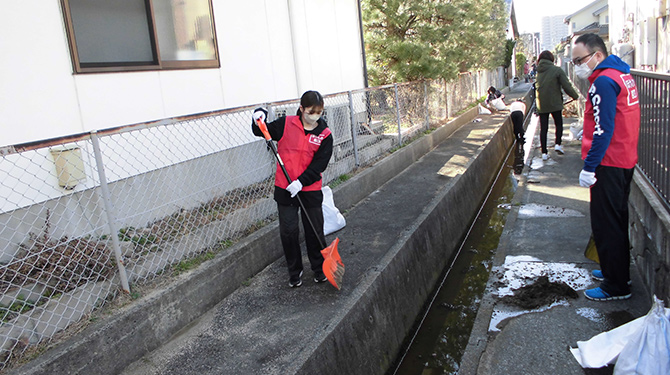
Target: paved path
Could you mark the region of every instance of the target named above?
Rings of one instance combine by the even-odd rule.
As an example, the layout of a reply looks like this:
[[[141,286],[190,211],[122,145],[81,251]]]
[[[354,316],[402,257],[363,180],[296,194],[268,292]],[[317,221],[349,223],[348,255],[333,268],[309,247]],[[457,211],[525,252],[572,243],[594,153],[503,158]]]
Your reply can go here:
[[[497,290],[500,273],[492,273],[486,295],[483,299],[461,367],[459,374],[499,375],[522,374],[612,374],[612,368],[597,370],[581,368],[567,349],[580,341],[584,341],[601,332],[606,331],[647,313],[651,305],[651,300],[634,265],[630,266],[633,298],[625,301],[598,302],[587,300],[582,293],[586,285],[578,285],[583,281],[593,288],[598,284],[588,278],[588,271],[597,268],[597,264],[585,258],[583,254],[590,235],[589,202],[589,190],[578,185],[578,177],[582,164],[580,152],[581,141],[571,139],[569,127],[577,123],[577,118],[567,118],[564,126],[563,143],[565,154],[560,156],[553,151],[554,127],[550,120],[549,149],[550,160],[542,162],[539,146],[539,123],[535,133],[528,155],[527,165],[519,179],[519,183],[493,265],[502,273],[506,259],[510,270],[512,257],[528,257],[525,261],[517,262],[516,267],[531,270],[543,267],[584,270],[583,274],[563,272],[563,279],[570,279],[578,286],[578,298],[540,312],[525,313],[505,320],[493,327],[502,313],[524,310],[501,304],[494,295]],[[528,126],[534,128],[535,117]]]

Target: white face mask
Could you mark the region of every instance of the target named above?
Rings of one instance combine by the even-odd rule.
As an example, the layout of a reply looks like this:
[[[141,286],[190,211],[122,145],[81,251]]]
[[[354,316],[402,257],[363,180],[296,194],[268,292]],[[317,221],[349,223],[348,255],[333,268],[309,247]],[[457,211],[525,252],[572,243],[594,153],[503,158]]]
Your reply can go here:
[[[589,68],[587,64],[582,64],[578,66],[576,66],[574,71],[576,75],[580,78],[585,80],[589,78],[593,71],[593,69]]]
[[[589,68],[588,64],[595,55],[593,55],[589,60],[577,66],[575,66],[574,71],[577,76],[582,79],[587,80],[590,75],[592,74],[593,70],[592,68]]]
[[[304,116],[304,120],[310,125],[314,125],[321,116],[320,114],[305,114]]]

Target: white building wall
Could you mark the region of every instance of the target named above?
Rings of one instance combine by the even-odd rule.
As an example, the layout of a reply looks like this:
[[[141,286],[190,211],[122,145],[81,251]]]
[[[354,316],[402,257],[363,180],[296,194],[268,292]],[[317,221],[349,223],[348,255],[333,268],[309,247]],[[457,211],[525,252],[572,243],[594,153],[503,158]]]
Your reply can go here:
[[[0,47],[2,54],[0,61],[0,145],[52,137],[62,134],[81,132],[83,128],[79,109],[78,96],[73,75],[69,49],[65,36],[59,1],[26,0],[3,2],[0,14]]]
[[[221,67],[217,69],[208,69],[115,73],[74,74],[60,1],[23,0],[3,3],[0,15],[0,46],[4,55],[0,62],[0,147],[20,143],[117,126],[252,104],[299,97],[304,90],[315,89],[325,94],[364,87],[364,77],[357,4],[356,0],[289,0],[280,2],[269,0],[226,1],[212,0]]]
[[[573,16],[570,21],[570,34],[581,30],[585,27],[595,22],[599,22],[599,18],[593,15],[591,11],[587,11],[580,13]]]
[[[603,7],[609,5],[609,9],[613,8],[612,1],[608,0],[597,0],[588,4],[573,14],[571,16],[569,24],[569,33],[572,34],[595,22],[599,22],[601,24],[605,24],[606,18],[609,12],[603,12],[598,16],[593,14]]]
[[[633,67],[639,69],[647,69],[665,73],[670,72],[670,52],[668,47],[670,38],[670,28],[664,27],[664,17],[670,17],[668,9],[663,15],[660,8],[660,1],[630,0],[610,0],[609,7],[610,28],[609,26],[610,39],[613,44],[620,43],[628,43],[634,47],[633,56]],[[655,62],[655,64],[646,64],[644,62]]]

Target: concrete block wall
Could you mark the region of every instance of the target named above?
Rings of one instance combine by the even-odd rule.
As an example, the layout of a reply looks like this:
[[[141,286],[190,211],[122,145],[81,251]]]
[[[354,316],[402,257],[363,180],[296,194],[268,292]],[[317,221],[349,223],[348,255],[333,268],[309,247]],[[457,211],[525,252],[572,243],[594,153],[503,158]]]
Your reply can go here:
[[[629,202],[630,215],[629,220],[630,225],[629,230],[632,249],[631,254],[634,261],[634,266],[638,268],[650,293],[664,300],[666,307],[670,306],[670,213],[644,176],[636,170],[632,184]]]

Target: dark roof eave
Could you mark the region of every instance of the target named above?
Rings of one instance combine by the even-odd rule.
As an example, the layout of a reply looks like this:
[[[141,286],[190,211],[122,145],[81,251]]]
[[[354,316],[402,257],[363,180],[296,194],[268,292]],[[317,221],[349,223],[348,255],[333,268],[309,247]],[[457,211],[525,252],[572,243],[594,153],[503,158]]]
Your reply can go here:
[[[606,11],[608,11],[609,5],[610,4],[606,4],[606,5],[598,9],[592,13],[594,16],[598,16],[602,13]]]
[[[609,39],[609,26],[610,25],[607,24],[603,25],[598,25],[593,27],[585,28],[576,32],[573,33],[573,36],[577,36],[589,33],[593,33],[598,35],[604,39]]]

